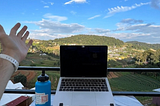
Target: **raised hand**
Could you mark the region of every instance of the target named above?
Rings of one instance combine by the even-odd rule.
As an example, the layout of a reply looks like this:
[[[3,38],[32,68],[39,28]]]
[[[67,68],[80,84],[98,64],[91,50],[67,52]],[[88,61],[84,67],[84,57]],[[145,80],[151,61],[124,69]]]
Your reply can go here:
[[[9,35],[6,34],[2,26],[0,24],[0,40],[2,47],[2,54],[6,54],[12,57],[18,61],[19,62],[21,62],[26,56],[29,48],[32,44],[33,41],[31,40],[27,43],[29,44],[25,44],[25,42],[29,34],[29,31],[25,31],[27,30],[27,26],[24,26],[17,34],[17,31],[19,28],[21,24],[19,23],[17,23],[11,30]]]

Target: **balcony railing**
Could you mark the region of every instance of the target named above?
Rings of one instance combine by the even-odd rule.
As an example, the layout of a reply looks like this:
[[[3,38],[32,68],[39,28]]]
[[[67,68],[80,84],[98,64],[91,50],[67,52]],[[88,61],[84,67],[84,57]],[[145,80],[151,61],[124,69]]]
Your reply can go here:
[[[160,72],[160,68],[108,68],[108,72],[134,72],[138,71],[145,72]],[[150,97],[160,96],[160,92],[140,92],[134,91],[136,92],[130,91],[112,91],[113,95],[125,95],[140,96],[152,96]],[[50,71],[60,71],[60,67],[43,67],[27,66],[19,66],[18,70],[28,70],[26,71],[30,70],[41,71],[41,70]],[[18,89],[18,90],[11,89],[7,89],[6,88],[5,93],[12,93],[27,94],[33,94],[36,92],[33,90],[25,90],[21,89],[23,90]],[[52,90],[51,93],[54,94],[57,92],[54,90]]]

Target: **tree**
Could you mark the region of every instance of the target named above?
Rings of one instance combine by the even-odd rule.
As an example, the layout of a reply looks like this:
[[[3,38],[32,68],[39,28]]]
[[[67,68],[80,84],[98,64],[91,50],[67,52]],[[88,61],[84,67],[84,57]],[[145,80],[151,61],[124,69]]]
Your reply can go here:
[[[138,53],[136,57],[136,60],[139,62],[136,62],[140,65],[142,61],[142,56],[143,54],[142,53]]]
[[[144,53],[140,53],[136,56],[136,60],[137,59],[139,64],[142,63],[147,64],[145,63],[154,64],[154,59],[155,55],[154,57],[155,53],[155,52],[151,50],[147,50],[147,51],[142,52]]]
[[[25,75],[20,74],[14,77],[14,82],[16,83],[21,82],[25,87],[26,85],[27,79]]]
[[[153,59],[154,64],[155,63],[159,63],[160,61],[160,49],[158,49],[154,54],[152,57]]]

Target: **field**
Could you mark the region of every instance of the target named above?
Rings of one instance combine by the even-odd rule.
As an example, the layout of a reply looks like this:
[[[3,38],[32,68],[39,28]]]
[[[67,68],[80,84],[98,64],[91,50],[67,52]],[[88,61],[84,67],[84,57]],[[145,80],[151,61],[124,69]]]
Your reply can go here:
[[[111,88],[114,91],[147,91],[149,92],[154,90],[152,89],[155,89],[160,88],[160,81],[156,80],[153,78],[145,76],[146,75],[135,74],[128,72],[115,72],[117,73],[110,72],[110,74],[108,76]],[[14,75],[13,73],[12,80],[13,78],[13,77],[19,74],[23,74],[23,75],[27,76],[27,87],[30,88],[34,87],[35,82],[37,81],[37,77],[41,74],[41,71],[17,71]],[[52,83],[52,89],[56,89],[59,77],[60,77],[60,75],[58,71],[46,71],[46,74],[49,75],[50,79]]]
[[[26,59],[21,62],[20,65],[21,66],[42,66],[55,67],[59,66],[60,61],[59,63],[59,57],[57,57],[50,55],[38,53],[34,53],[33,55],[33,53],[29,53],[26,58]]]
[[[60,75],[59,72],[55,71],[50,72],[52,71],[47,71],[46,74],[48,75],[51,82],[51,89],[53,90],[54,89],[55,90],[57,86]],[[37,80],[37,78],[40,74],[41,76],[41,71],[36,71],[36,73],[33,79],[27,82],[27,86],[28,88],[32,88],[35,87],[35,83]]]
[[[115,73],[117,77],[109,79],[110,84],[112,91],[137,91],[152,92],[154,88],[155,89],[160,88],[160,81],[157,80],[153,78],[143,75],[130,73],[131,72],[117,72],[119,73]],[[152,97],[148,97],[144,96],[146,97],[135,97],[143,104],[147,104],[152,102]]]
[[[25,71],[26,70],[19,70],[13,74],[11,78],[12,81],[14,81],[14,77],[20,74],[25,75],[27,78],[27,82],[29,82],[36,76],[36,72],[32,70],[33,71],[29,70]]]
[[[154,89],[160,88],[160,81],[159,81],[147,76],[138,74],[134,74],[129,72],[118,72],[120,73],[115,73],[118,77],[110,79],[109,80],[111,87],[113,91],[152,91]]]

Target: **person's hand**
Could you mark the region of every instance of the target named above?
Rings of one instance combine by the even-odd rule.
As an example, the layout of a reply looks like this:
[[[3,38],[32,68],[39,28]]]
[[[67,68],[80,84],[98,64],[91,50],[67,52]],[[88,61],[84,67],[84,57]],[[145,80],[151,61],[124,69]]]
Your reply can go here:
[[[29,34],[28,30],[27,32],[26,29],[27,31],[27,26],[25,26],[17,33],[18,28],[19,30],[20,24],[21,23],[17,23],[11,30],[9,36],[6,34],[2,26],[0,24],[0,42],[2,46],[2,54],[5,54],[10,56],[17,60],[19,62],[21,62],[26,56],[28,52],[29,47],[31,46],[33,41],[31,40],[27,43],[29,44],[25,44],[25,42]]]

